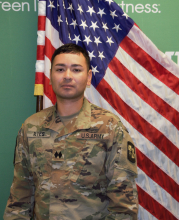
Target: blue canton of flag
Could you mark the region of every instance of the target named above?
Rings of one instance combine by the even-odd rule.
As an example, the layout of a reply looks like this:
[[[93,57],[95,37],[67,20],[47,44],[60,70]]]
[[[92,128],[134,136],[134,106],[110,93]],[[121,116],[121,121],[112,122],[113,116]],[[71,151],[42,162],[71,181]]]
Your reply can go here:
[[[109,63],[113,58],[117,50],[120,43],[128,33],[132,27],[134,23],[132,19],[125,13],[123,11],[114,1],[110,0],[95,0],[91,1],[87,0],[74,0],[68,1],[56,0],[54,1],[49,1],[49,4],[46,5],[46,13],[47,18],[51,21],[51,25],[59,32],[59,38],[64,44],[72,42],[81,46],[87,50],[89,54],[91,62],[91,68],[93,73],[92,82],[93,86],[96,87],[104,76]]]

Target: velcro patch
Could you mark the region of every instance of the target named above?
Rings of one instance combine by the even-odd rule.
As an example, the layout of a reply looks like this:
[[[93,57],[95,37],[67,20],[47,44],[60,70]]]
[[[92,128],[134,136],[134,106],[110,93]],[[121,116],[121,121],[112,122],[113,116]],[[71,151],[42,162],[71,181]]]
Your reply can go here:
[[[130,142],[128,140],[127,145],[127,157],[130,162],[135,163],[136,159],[135,160],[136,156],[135,153],[135,149],[134,145]]]
[[[42,131],[36,132],[32,131],[28,131],[27,133],[27,137],[40,138],[38,137],[42,138],[46,138],[50,137],[50,132],[48,131]]]

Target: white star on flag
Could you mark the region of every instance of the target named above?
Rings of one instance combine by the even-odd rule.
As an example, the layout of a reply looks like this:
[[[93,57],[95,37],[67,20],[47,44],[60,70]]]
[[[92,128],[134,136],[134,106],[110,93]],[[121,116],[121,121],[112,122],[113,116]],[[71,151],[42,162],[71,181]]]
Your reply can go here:
[[[81,41],[79,37],[80,37],[80,35],[76,36],[74,33],[75,38],[71,41],[76,41],[76,44],[78,44],[78,41]]]
[[[118,30],[123,30],[119,27],[120,25],[121,24],[117,25],[114,23],[115,27],[111,28],[114,29],[116,29],[116,32],[118,32]]]
[[[97,44],[98,47],[98,43],[103,43],[99,40],[100,36],[98,38],[94,36],[95,40],[94,42]]]
[[[78,9],[76,9],[80,11],[80,16],[82,12],[83,13],[82,5],[81,7],[78,3]]]
[[[90,14],[91,17],[92,15],[92,13],[96,13],[93,9],[93,7],[89,7],[88,5],[89,10],[85,12],[89,12]]]
[[[99,52],[99,56],[97,56],[101,58],[101,60],[106,57],[103,55],[103,50],[102,52],[98,51]]]
[[[113,43],[114,43],[111,39],[112,37],[109,38],[107,35],[108,40],[105,42],[109,43],[110,47],[112,42]]]
[[[114,0],[105,0],[105,2],[109,2],[109,6],[113,1]]]
[[[86,19],[85,21],[81,20],[81,22],[82,22],[80,26],[82,26],[85,31],[85,27],[89,27],[86,25]]]
[[[94,56],[93,52],[94,54],[94,51],[90,52],[88,50],[88,53],[91,61],[93,57],[97,57],[95,56]]]
[[[69,9],[71,12],[72,14],[73,9],[74,11],[72,4],[69,4],[69,8],[66,9]]]
[[[50,1],[50,5],[47,6],[51,8],[52,11],[52,8],[56,8],[55,7],[53,4],[54,1]]]
[[[125,16],[127,20],[129,16],[124,12],[125,13],[121,16]]]
[[[110,11],[110,14],[114,20],[114,17],[118,17],[115,13],[116,11],[115,9],[115,11],[111,12],[113,11]]]
[[[104,9],[100,9],[99,7],[99,12],[96,14],[100,14],[100,15],[102,19],[102,15],[106,14],[104,11]]]
[[[61,20],[61,16],[62,15],[58,16],[58,21],[60,27],[60,23],[64,21]]]
[[[107,29],[110,29],[107,27],[107,23],[104,24],[102,21],[103,27],[102,27],[105,31],[105,33]]]
[[[88,46],[89,42],[93,42],[90,40],[90,35],[87,37],[85,34],[85,40],[82,41],[87,43]]]
[[[76,20],[74,20],[72,19],[73,22],[69,25],[73,25],[74,26],[74,30],[75,28],[77,25],[77,24]]]
[[[91,24],[90,29],[92,27],[95,32],[95,28],[100,28],[96,25],[97,21],[96,21],[94,24],[92,20],[91,22],[92,26]]]
[[[92,71],[95,76],[96,72],[100,72],[97,70],[97,65],[96,67],[90,66],[92,67]]]

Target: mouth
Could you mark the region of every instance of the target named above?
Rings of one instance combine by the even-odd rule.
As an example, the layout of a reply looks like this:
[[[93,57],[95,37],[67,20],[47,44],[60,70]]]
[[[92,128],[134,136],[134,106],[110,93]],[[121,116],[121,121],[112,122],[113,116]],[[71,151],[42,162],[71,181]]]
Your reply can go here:
[[[60,87],[64,88],[72,88],[74,86],[67,84],[65,84]]]

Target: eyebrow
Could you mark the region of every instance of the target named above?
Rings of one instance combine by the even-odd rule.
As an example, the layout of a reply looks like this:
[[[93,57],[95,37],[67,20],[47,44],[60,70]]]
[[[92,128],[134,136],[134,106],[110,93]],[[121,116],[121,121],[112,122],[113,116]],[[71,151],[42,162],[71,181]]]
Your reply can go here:
[[[84,67],[82,65],[78,64],[73,64],[70,66],[75,67]],[[54,66],[67,66],[64,64],[59,63]]]

